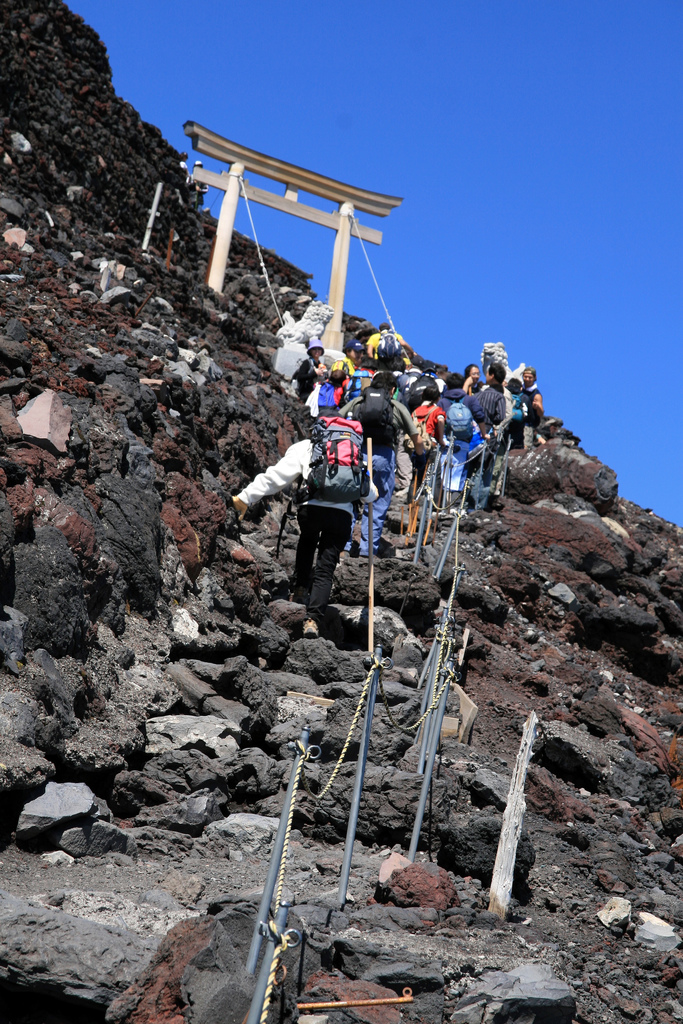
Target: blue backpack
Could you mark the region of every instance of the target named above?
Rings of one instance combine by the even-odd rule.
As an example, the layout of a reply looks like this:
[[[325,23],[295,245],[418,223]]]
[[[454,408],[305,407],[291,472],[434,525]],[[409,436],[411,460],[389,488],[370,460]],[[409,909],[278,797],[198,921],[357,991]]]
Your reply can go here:
[[[366,369],[357,369],[344,386],[344,404],[345,404],[361,396],[362,390],[370,384],[373,375],[371,371]]]
[[[446,415],[446,431],[448,435],[456,440],[463,441],[471,441],[474,431],[474,423],[471,410],[464,403],[464,397],[460,399],[452,402]]]
[[[521,394],[516,394],[512,393],[512,421],[516,423],[523,423],[525,419],[526,405]]]
[[[331,407],[337,407],[334,396],[335,386],[329,381],[322,383],[318,393],[318,405],[319,409],[322,407],[330,408]]]
[[[400,343],[393,332],[385,330],[382,334],[379,342],[377,346],[377,350],[376,354],[378,359],[387,360],[402,355],[402,348]]]

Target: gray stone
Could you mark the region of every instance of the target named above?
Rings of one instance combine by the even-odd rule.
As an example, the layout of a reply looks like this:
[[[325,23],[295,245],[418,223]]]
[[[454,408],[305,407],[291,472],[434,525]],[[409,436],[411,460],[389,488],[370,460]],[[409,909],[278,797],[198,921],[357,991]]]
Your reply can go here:
[[[106,1007],[118,993],[124,992],[151,959],[158,942],[156,938],[144,938],[130,931],[71,916],[60,911],[33,905],[0,890],[0,984],[72,1002]]]
[[[5,197],[0,199],[0,210],[2,210],[10,216],[18,220],[19,220],[25,215],[25,210],[22,204],[14,199]],[[20,341],[24,339],[16,339]]]
[[[470,789],[478,804],[483,805],[494,805],[499,811],[506,808],[510,781],[491,770],[484,768],[478,768],[470,784]]]
[[[580,787],[584,787],[593,792],[604,793],[617,799],[625,799],[634,804],[643,804],[651,810],[660,810],[662,806],[674,802],[668,779],[652,764],[641,759],[615,741],[597,738],[582,729],[557,721],[550,721],[543,725],[543,761],[552,772]]]
[[[165,889],[153,889],[146,892],[140,896],[138,902],[144,905],[149,905],[165,911],[177,911],[183,909],[181,904]]]
[[[6,665],[11,669],[18,669],[18,663],[24,660],[24,632],[28,623],[28,617],[18,610],[5,605],[0,612],[0,654],[2,654],[2,663]]]
[[[608,928],[613,926],[620,927],[624,927],[629,923],[632,905],[630,901],[619,897],[613,897],[598,911],[596,915],[603,925]]]
[[[215,822],[207,826],[206,832],[207,836],[220,836],[228,840],[231,851],[236,850],[245,855],[266,858],[270,855],[274,839],[279,823],[279,819],[250,813],[235,813],[219,822]]]
[[[27,840],[66,822],[95,813],[97,806],[93,792],[83,783],[62,783],[48,782],[43,793],[28,801],[23,808],[17,826],[16,833],[17,839]]]
[[[106,821],[98,819],[77,822],[64,828],[50,830],[47,838],[65,852],[76,858],[86,856],[100,857],[110,852],[122,853],[133,857],[137,856],[137,847],[134,839],[127,832]]]
[[[678,934],[670,924],[650,913],[640,912],[641,923],[636,929],[634,939],[641,945],[659,952],[667,952],[677,948],[681,945],[681,940]]]
[[[158,718],[150,718],[146,724],[147,739],[146,750],[147,754],[159,754],[174,750],[198,749],[216,757],[227,758],[234,757],[239,749],[234,734],[239,738],[241,730],[238,724],[228,719],[211,716],[198,717],[187,715],[172,715]]]
[[[460,1000],[450,1020],[456,1024],[465,1024],[523,1019],[539,1024],[571,1024],[576,1008],[575,998],[569,985],[557,978],[549,965],[537,963],[527,963],[508,972],[494,971],[485,972]]]
[[[5,335],[10,338],[19,343],[23,343],[28,339],[29,335],[22,323],[14,317],[5,323],[4,331]],[[3,200],[0,200],[0,208],[2,208]],[[19,203],[13,205],[15,205],[21,208]],[[8,202],[6,199],[4,202]],[[9,202],[13,202],[11,199]]]
[[[0,735],[29,747],[35,746],[36,724],[36,716],[38,712],[38,705],[28,698],[16,692],[9,692],[0,696]]]
[[[32,151],[32,146],[22,133],[15,131],[10,134],[10,139],[12,148],[15,153],[26,155],[30,154]]]
[[[376,607],[373,624],[375,644],[380,644],[386,653],[391,650],[397,637],[406,635],[408,630],[401,616],[390,608],[382,607]],[[340,605],[336,607],[340,615],[346,638],[366,644],[368,635],[368,610],[366,606],[349,606]]]
[[[30,790],[45,783],[47,779],[55,774],[55,766],[44,757],[42,753],[32,747],[28,747],[13,740],[0,736],[0,793],[13,791]]]
[[[549,597],[565,605],[571,611],[576,612],[579,608],[579,602],[572,590],[565,583],[559,583],[551,587],[547,592]]]
[[[127,305],[131,294],[131,290],[121,285],[117,285],[104,292],[99,301],[102,304],[108,305],[125,304]]]
[[[205,827],[211,823],[224,820],[218,797],[212,791],[199,791],[192,795],[157,806],[142,809],[135,819],[136,826],[151,826],[183,833],[195,837],[201,835]]]

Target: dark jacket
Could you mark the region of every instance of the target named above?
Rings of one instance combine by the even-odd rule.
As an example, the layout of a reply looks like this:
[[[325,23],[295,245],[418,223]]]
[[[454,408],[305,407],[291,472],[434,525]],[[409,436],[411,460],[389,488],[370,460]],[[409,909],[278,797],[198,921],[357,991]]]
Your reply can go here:
[[[310,357],[306,357],[292,376],[292,380],[296,381],[300,398],[304,400],[311,394],[317,382],[316,365]]]
[[[476,395],[467,395],[464,390],[460,388],[444,390],[437,405],[447,413],[451,405],[455,401],[459,401],[464,398],[464,404],[471,412],[475,422],[481,423],[486,421],[486,415]]]
[[[507,411],[505,397],[502,391],[498,391],[495,387],[488,387],[480,391],[476,396],[486,416],[487,427],[495,426],[505,419]]]

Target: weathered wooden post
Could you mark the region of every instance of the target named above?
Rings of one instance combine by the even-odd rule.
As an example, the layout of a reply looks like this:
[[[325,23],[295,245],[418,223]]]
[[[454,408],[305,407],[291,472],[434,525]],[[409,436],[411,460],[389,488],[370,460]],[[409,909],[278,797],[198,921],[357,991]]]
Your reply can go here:
[[[342,351],[343,342],[342,317],[348,266],[352,219],[354,215],[354,207],[350,202],[344,202],[339,209],[339,224],[336,234],[333,255],[330,281],[328,303],[334,310],[333,316],[326,329],[322,340],[326,348]]]
[[[490,890],[489,910],[505,920],[511,897],[517,847],[521,832],[526,805],[524,795],[525,782],[537,729],[537,716],[533,710],[526,722],[505,809],[497,853]]]
[[[229,173],[222,172],[221,177],[227,178],[225,191],[219,216],[208,279],[209,286],[217,292],[222,293],[226,271],[228,255],[230,247],[240,192],[240,178],[244,173],[244,164],[236,162],[231,165]]]

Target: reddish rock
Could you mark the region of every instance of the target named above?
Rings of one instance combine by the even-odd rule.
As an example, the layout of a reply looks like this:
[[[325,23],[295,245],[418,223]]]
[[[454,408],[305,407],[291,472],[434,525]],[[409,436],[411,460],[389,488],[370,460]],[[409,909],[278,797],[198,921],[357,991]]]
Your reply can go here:
[[[401,870],[410,866],[411,862],[407,858],[396,852],[393,852],[383,861],[378,874],[378,880],[380,884],[387,882],[394,871]]]
[[[208,565],[213,558],[218,532],[226,517],[226,510],[223,501],[214,493],[206,490],[200,485],[176,472],[169,472],[165,481],[166,501],[172,503],[189,522],[199,538],[199,559],[202,565]]]
[[[8,245],[16,245],[19,249],[25,244],[27,236],[26,230],[14,227],[6,230],[3,234],[3,238]]]
[[[66,453],[71,426],[72,416],[71,409],[63,404],[57,393],[48,389],[29,401],[19,414],[17,418],[25,439],[58,455]]]
[[[15,442],[21,440],[22,436],[22,430],[15,416],[11,398],[9,395],[0,396],[0,434],[9,442]]]
[[[187,1006],[182,994],[181,982],[184,971],[191,959],[207,947],[212,937],[216,922],[211,918],[197,918],[180,922],[167,933],[150,963],[139,979],[112,1003],[108,1009],[107,1020],[116,1024],[187,1024],[184,1012]]]
[[[378,899],[382,902],[392,903],[399,907],[429,907],[443,912],[450,907],[460,905],[455,887],[446,870],[434,863],[412,863],[405,867],[400,867],[394,870],[386,882],[378,887]]]
[[[339,1001],[396,998],[397,992],[374,983],[352,979],[340,974],[334,975],[319,971],[309,977],[299,1001],[301,1003],[329,1001]],[[355,1007],[352,1012],[354,1019],[365,1024],[399,1024],[401,1017],[401,1009],[400,1005],[383,1005],[375,1007]],[[312,1010],[306,1012],[315,1013],[319,1011]]]
[[[161,511],[161,517],[172,533],[184,566],[189,578],[193,582],[197,579],[203,566],[200,552],[201,546],[199,536],[187,519],[170,502],[164,502]]]
[[[677,770],[669,757],[667,748],[656,729],[641,716],[626,708],[620,708],[621,718],[625,732],[630,736],[639,757],[655,765],[663,772],[673,777],[677,774]]]
[[[305,606],[291,601],[281,600],[274,600],[269,604],[268,609],[272,619],[279,626],[286,630],[292,639],[300,639],[303,635],[303,625],[308,616]]]
[[[560,513],[552,509],[509,505],[501,513],[504,530],[499,533],[498,545],[503,552],[537,562],[539,549],[545,549],[551,558],[600,580],[617,578],[628,570],[632,555],[628,545],[614,533],[606,528],[602,530],[595,517],[575,518]]]
[[[552,821],[560,821],[565,822],[574,820],[594,822],[595,817],[590,808],[564,790],[560,781],[545,768],[531,764],[527,777],[526,798],[527,809],[531,812],[541,815]]]
[[[601,514],[605,514],[613,507],[618,495],[617,479],[613,470],[595,458],[587,455],[576,448],[567,446],[559,438],[535,449],[511,452],[508,473],[507,494],[525,504],[531,504],[542,499],[552,499],[556,493],[577,495],[591,502]]]
[[[14,526],[17,533],[21,533],[30,529],[33,523],[34,511],[34,489],[32,480],[27,479],[24,484],[15,485],[7,488],[7,500],[11,510],[14,522]]]

